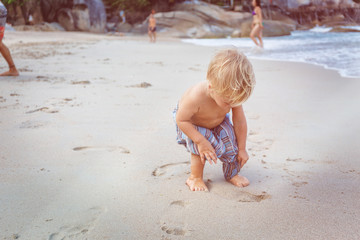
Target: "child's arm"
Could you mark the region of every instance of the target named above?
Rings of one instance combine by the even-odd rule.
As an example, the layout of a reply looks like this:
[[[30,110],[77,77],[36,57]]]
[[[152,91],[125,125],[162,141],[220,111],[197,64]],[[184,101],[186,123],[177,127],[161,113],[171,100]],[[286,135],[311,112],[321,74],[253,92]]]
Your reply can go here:
[[[245,115],[242,106],[237,106],[239,107],[232,108],[233,121],[234,129],[236,137],[238,144],[239,153],[238,154],[238,160],[241,164],[241,168],[246,163],[249,158],[248,154],[246,150],[247,127],[247,124]]]
[[[194,126],[191,121],[192,118],[198,110],[196,105],[189,101],[183,100],[177,112],[176,117],[176,122],[181,131],[187,135],[198,147],[198,149],[202,163],[204,164],[206,159],[212,164],[212,160],[215,164],[217,161],[217,157],[214,149],[210,143]]]

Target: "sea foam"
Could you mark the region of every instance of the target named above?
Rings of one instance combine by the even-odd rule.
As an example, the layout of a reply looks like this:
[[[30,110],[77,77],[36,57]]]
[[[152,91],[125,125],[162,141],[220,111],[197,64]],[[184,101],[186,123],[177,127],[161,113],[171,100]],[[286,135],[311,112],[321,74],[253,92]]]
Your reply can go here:
[[[215,39],[190,39],[182,40],[185,42],[200,45],[216,47],[227,46],[233,46],[237,47],[249,57],[264,59],[268,59],[288,61],[305,62],[323,66],[327,68],[336,70],[344,77],[360,78],[360,33],[356,32],[340,33],[330,32],[331,28],[316,27],[307,31],[294,31],[288,36],[264,38],[264,50],[260,51],[256,47],[250,38],[237,38]],[[360,29],[360,26],[354,26],[348,28]]]

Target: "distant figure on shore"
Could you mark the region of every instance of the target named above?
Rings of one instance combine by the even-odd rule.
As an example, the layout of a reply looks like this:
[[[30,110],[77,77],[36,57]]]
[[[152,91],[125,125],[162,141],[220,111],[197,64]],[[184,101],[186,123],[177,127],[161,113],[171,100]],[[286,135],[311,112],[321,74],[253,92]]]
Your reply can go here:
[[[4,36],[6,22],[7,14],[7,10],[3,4],[4,3],[0,2],[0,51],[2,55],[8,64],[10,70],[0,74],[0,76],[17,76],[20,74],[19,73],[16,68],[12,58],[9,50],[2,40]]]
[[[123,23],[126,23],[126,18],[124,10],[120,10],[119,14],[121,19],[122,24]]]
[[[148,33],[150,40],[150,42],[156,42],[156,20],[154,16],[155,12],[155,10],[152,10],[152,11],[149,18]]]
[[[235,49],[226,49],[217,53],[210,63],[207,72],[207,81],[200,82],[187,90],[183,95],[173,113],[176,122],[177,138],[177,142],[184,145],[191,154],[191,173],[186,182],[191,191],[209,191],[203,179],[203,171],[206,159],[210,164],[217,163],[218,158],[223,164],[223,173],[226,180],[237,187],[245,187],[250,184],[247,178],[238,174],[249,158],[246,148],[247,128],[247,124],[242,105],[252,94],[255,83],[255,78],[251,64],[244,54]],[[232,113],[232,122],[231,122],[229,113],[231,109]]]
[[[263,25],[262,21],[263,21],[262,17],[262,13],[260,4],[261,4],[260,0],[253,0],[252,3],[254,9],[252,13],[253,17],[252,28],[250,35],[251,38],[258,47],[259,45],[262,49],[263,48],[262,33],[263,29]],[[258,38],[259,42],[258,42],[256,38]]]

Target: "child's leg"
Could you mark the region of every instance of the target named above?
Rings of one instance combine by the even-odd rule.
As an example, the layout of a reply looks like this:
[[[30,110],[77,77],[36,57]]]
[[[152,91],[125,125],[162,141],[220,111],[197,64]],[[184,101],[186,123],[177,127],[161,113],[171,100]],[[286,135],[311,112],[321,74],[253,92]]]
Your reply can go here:
[[[223,163],[223,171],[225,179],[229,182],[236,186],[240,187],[244,187],[249,185],[248,179],[238,174],[240,172],[241,166],[237,158],[238,150],[236,138],[233,127],[228,117],[226,117],[224,121],[217,127],[215,131],[218,135],[225,148],[224,154],[219,158]]]
[[[203,180],[203,173],[204,165],[206,164],[202,164],[201,160],[199,155],[191,154],[191,174],[189,178],[187,179],[186,183],[189,187],[191,191],[208,191],[208,189]]]

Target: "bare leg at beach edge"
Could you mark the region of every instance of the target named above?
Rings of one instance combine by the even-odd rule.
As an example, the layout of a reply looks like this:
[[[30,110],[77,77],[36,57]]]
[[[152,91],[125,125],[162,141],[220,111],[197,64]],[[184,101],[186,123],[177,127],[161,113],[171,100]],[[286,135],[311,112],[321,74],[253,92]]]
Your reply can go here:
[[[202,163],[199,155],[191,154],[191,174],[189,178],[187,179],[186,183],[191,191],[208,191],[208,189],[206,185],[203,180],[203,171],[205,164]]]

